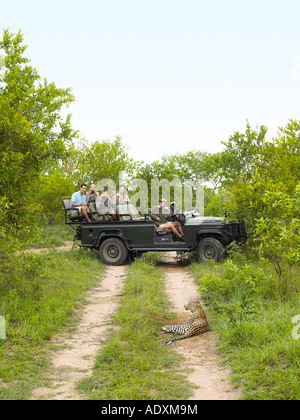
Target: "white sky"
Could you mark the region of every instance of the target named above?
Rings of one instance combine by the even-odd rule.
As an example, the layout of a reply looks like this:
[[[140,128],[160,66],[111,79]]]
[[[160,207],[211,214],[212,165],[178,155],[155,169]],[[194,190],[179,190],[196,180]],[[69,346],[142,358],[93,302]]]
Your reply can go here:
[[[76,102],[69,108],[74,126],[83,136],[91,141],[98,139],[112,139],[118,135],[123,137],[133,158],[149,163],[167,153],[185,153],[191,150],[214,152],[222,150],[221,142],[237,131],[244,131],[247,118],[253,126],[264,124],[268,127],[270,140],[276,133],[278,127],[286,124],[290,118],[300,119],[300,2],[296,0],[209,0],[85,0],[54,0],[50,2],[33,0],[2,1],[0,12],[0,27],[15,32],[21,29],[28,47],[26,54],[41,75],[61,88],[72,87]]]

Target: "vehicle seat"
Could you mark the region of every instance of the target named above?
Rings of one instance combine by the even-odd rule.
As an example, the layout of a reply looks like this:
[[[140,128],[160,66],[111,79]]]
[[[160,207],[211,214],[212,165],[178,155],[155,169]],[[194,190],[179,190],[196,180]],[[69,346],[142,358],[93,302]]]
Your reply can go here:
[[[69,220],[72,221],[81,220],[83,217],[83,215],[81,211],[71,208],[70,207],[71,201],[71,197],[62,197],[63,207],[64,205],[65,217],[65,221]],[[76,211],[71,211],[71,210],[75,210]]]
[[[162,236],[168,234],[168,233],[172,233],[172,230],[170,229],[162,229],[158,227],[155,224],[154,226],[155,230],[155,234],[158,236]]]
[[[90,214],[93,220],[98,221],[102,221],[111,220],[109,214],[105,215],[103,214],[99,214],[96,207],[96,203],[95,201],[91,201],[89,204],[89,206]]]
[[[133,220],[145,220],[145,218],[141,216],[137,209],[136,208],[132,203],[121,203],[117,205],[117,212],[120,221]]]

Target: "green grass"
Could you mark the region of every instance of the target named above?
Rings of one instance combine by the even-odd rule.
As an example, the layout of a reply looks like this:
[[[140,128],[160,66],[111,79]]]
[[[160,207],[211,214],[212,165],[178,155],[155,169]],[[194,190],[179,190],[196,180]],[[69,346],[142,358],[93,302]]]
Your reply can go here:
[[[0,340],[0,399],[23,400],[29,399],[33,390],[40,386],[52,386],[48,377],[50,365],[49,355],[52,348],[50,338],[64,330],[72,332],[77,322],[74,309],[83,305],[85,292],[99,281],[103,268],[96,253],[86,250],[76,250],[67,252],[59,252],[54,251],[44,254],[33,255],[24,253],[19,255],[17,259],[7,257],[0,286],[0,313],[6,318],[7,334],[6,340]],[[193,386],[187,379],[186,374],[179,369],[181,357],[171,348],[164,345],[164,335],[160,334],[162,323],[172,315],[168,313],[169,304],[165,298],[163,272],[156,266],[157,254],[149,254],[128,267],[129,273],[125,283],[120,305],[113,322],[118,328],[110,333],[108,340],[100,353],[95,366],[93,376],[82,381],[79,387],[84,399],[186,399],[191,393]]]
[[[163,317],[167,316],[166,312],[169,306],[164,289],[164,279],[162,271],[153,263],[153,255],[148,255],[133,263],[129,268],[129,273],[126,279],[120,305],[114,318],[114,330],[110,334],[97,359],[92,377],[85,379],[80,382],[79,388],[85,399],[104,400],[134,400],[185,399],[191,394],[192,384],[188,382],[184,373],[177,369],[180,364],[181,358],[175,351],[164,344],[164,336],[160,335]]]
[[[300,400],[299,378],[300,374],[300,341],[293,338],[292,331],[295,326],[292,322],[292,318],[296,315],[300,315],[300,297],[299,292],[291,299],[284,299],[278,295],[276,278],[270,265],[260,263],[236,264],[229,261],[224,264],[192,264],[192,271],[200,287],[201,293],[209,308],[208,314],[211,320],[211,328],[219,333],[220,346],[225,360],[231,364],[234,374],[233,379],[234,385],[241,385],[244,391],[244,399],[279,400]],[[299,291],[299,271],[296,275]]]
[[[62,223],[61,224],[51,225],[47,225],[37,229],[35,237],[34,235],[29,242],[29,247],[36,248],[53,248],[58,247],[64,245],[66,241],[72,241],[75,234],[74,230],[69,226]]]
[[[293,338],[292,331],[295,326],[292,322],[293,317],[300,314],[300,271],[294,270],[296,291],[292,298],[282,297],[277,290],[277,281],[272,265],[247,261],[246,257],[235,262],[229,261],[219,264],[192,264],[191,268],[207,306],[211,328],[218,333],[223,358],[233,369],[233,384],[242,386],[245,399],[300,399],[300,341]],[[55,251],[39,255],[21,254],[17,256],[9,242],[2,249],[0,272],[0,315],[5,316],[7,329],[7,339],[0,341],[0,399],[29,399],[32,389],[47,383],[45,374],[49,365],[48,353],[51,348],[50,339],[65,328],[72,330],[75,326],[74,309],[84,302],[85,291],[98,282],[104,269],[96,253],[86,250],[77,250],[59,253]],[[164,345],[164,336],[159,334],[162,324],[171,316],[168,312],[169,306],[165,293],[163,272],[156,265],[158,254],[148,254],[128,267],[128,277],[125,281],[121,302],[113,320],[114,326],[98,357],[92,376],[80,382],[79,388],[84,398],[97,400],[172,399],[187,399],[191,393],[193,385],[187,380],[186,373],[180,371],[180,357],[173,348]],[[46,247],[63,245],[65,240],[72,239],[73,233],[67,226],[44,229],[40,241],[34,240],[36,246]]]
[[[31,389],[45,379],[43,373],[48,363],[48,353],[50,346],[50,338],[67,326],[70,328],[74,327],[74,310],[84,299],[84,292],[100,280],[103,266],[95,253],[84,250],[71,251],[59,253],[54,251],[46,254],[38,255],[20,254],[16,260],[13,256],[10,262],[11,271],[7,272],[7,266],[0,281],[0,314],[6,318],[6,340],[0,340],[0,399],[27,399],[30,395]]]

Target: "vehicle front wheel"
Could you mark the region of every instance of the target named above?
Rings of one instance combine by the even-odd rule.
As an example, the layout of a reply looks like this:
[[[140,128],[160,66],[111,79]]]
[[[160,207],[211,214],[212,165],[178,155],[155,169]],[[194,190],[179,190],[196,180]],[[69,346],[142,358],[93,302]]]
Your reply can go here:
[[[213,260],[219,263],[222,259],[224,254],[224,247],[222,243],[218,240],[214,238],[205,238],[200,241],[196,249],[197,261],[208,262],[211,260]]]
[[[128,256],[128,252],[125,246],[121,240],[116,238],[109,238],[104,241],[101,245],[99,251],[99,255],[102,262],[106,264],[116,266],[124,264]]]

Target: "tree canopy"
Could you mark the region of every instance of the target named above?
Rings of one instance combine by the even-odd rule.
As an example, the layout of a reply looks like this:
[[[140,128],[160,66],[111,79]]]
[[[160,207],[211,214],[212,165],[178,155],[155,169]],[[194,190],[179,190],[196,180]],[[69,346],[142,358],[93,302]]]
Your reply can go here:
[[[52,82],[50,83],[39,75],[37,70],[29,64],[30,60],[24,56],[27,47],[23,43],[23,36],[20,30],[16,35],[4,29],[3,39],[0,43],[0,48],[4,53],[2,62],[4,67],[0,76],[0,195],[8,197],[10,201],[20,202],[30,187],[31,181],[43,171],[63,157],[68,146],[77,135],[71,126],[69,114],[64,120],[61,114],[62,106],[67,106],[75,100],[70,88],[65,89],[59,88]]]

